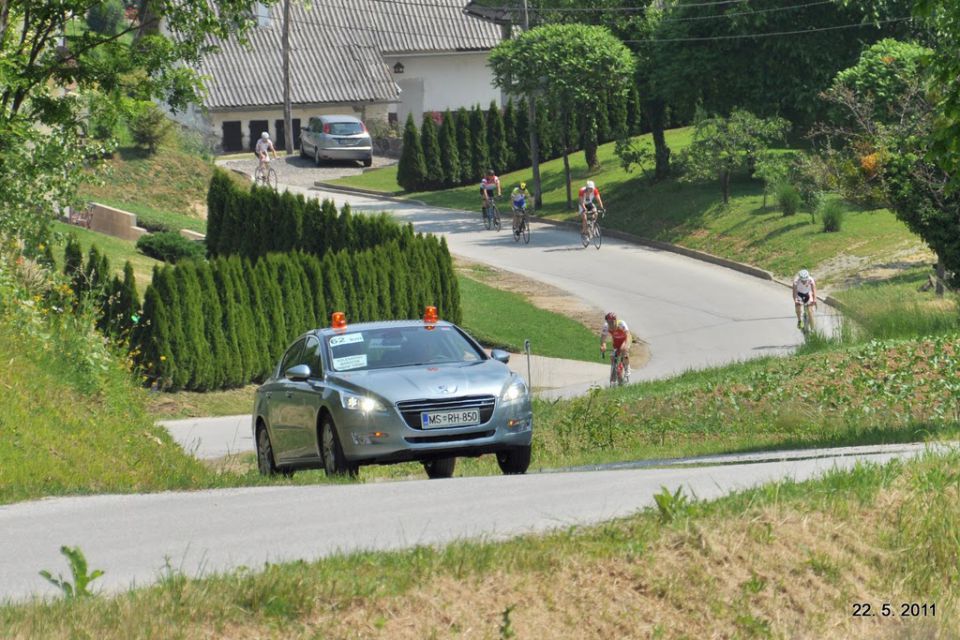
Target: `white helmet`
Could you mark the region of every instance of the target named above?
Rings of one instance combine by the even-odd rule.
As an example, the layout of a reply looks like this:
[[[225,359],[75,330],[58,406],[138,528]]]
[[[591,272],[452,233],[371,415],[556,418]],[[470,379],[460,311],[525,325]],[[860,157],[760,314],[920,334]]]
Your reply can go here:
[[[593,189],[595,188],[595,184],[594,181],[590,180],[589,179],[586,183],[586,187],[589,189]]]
[[[270,136],[268,132],[267,131],[263,131],[260,138],[265,140],[270,138]]]
[[[802,281],[808,281],[810,278],[810,274],[808,270],[806,269],[801,269],[798,274],[798,278]]]

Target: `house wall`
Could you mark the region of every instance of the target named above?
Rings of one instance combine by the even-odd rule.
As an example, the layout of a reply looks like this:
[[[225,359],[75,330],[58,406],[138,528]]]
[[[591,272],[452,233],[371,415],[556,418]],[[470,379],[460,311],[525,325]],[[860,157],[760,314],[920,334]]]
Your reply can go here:
[[[384,55],[384,60],[391,71],[399,61],[403,66],[403,73],[394,73],[394,79],[402,89],[399,104],[390,106],[390,112],[395,113],[401,125],[405,122],[408,113],[412,113],[418,125],[424,111],[443,111],[448,108],[455,110],[461,107],[471,108],[478,103],[486,110],[492,100],[502,105],[503,101],[501,90],[493,86],[493,75],[487,64],[488,52],[449,53],[414,55]]]
[[[205,114],[195,108],[177,118],[181,123],[202,132],[213,141],[218,151],[222,150],[223,122],[240,122],[243,149],[250,147],[250,121],[268,121],[268,130],[272,138],[276,139],[277,135],[275,121],[283,119],[283,107],[279,105],[274,108],[264,109],[245,109],[212,111]],[[292,119],[300,119],[302,128],[306,128],[310,116],[341,114],[357,116],[368,123],[376,121],[387,122],[388,104],[376,104],[354,105],[340,104],[336,105],[294,106],[292,112]],[[295,147],[299,149],[299,140],[294,140]]]

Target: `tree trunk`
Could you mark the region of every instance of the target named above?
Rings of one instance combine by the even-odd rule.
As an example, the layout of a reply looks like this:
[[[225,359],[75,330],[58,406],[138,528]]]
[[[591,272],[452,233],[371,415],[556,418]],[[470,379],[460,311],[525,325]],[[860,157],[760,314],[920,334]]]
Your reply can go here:
[[[566,188],[567,206],[567,210],[572,210],[571,178],[569,160],[569,154],[571,150],[570,133],[571,124],[570,119],[570,114],[567,112],[562,115],[563,129],[563,134],[562,138],[563,146],[563,160]]]
[[[938,297],[943,297],[944,293],[944,282],[946,275],[944,260],[938,254],[936,268],[936,286],[935,290]]]
[[[665,116],[665,105],[662,99],[657,98],[646,102],[644,110],[649,121],[655,149],[655,180],[662,180],[670,174],[670,156],[671,152],[665,140],[664,126]]]
[[[537,133],[536,107],[533,95],[527,97],[528,103],[528,119],[530,124],[529,129],[531,161],[534,187],[534,197],[535,209],[542,209],[542,196],[541,181],[539,161],[539,141]]]
[[[724,205],[728,204],[729,197],[730,183],[730,170],[722,170],[720,175],[721,185],[723,200]]]
[[[597,129],[595,120],[593,115],[583,115],[581,118],[581,137],[586,165],[589,171],[591,171],[599,169],[599,162],[597,154],[598,148]]]

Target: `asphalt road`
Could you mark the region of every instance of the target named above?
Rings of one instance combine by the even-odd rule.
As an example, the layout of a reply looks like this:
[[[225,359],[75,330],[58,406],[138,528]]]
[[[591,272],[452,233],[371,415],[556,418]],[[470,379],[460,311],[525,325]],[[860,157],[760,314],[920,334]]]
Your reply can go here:
[[[654,505],[653,497],[663,486],[672,491],[681,486],[700,499],[712,499],[737,490],[786,479],[806,480],[832,469],[849,469],[859,461],[882,462],[919,455],[924,445],[899,445],[845,449],[754,454],[743,464],[737,456],[715,457],[712,467],[677,467],[691,461],[663,461],[667,468],[624,469],[357,484],[248,488],[227,490],[57,498],[0,507],[0,599],[14,601],[58,592],[37,574],[44,569],[70,577],[59,546],[80,546],[92,569],[102,569],[105,575],[93,584],[99,590],[114,592],[157,581],[169,566],[191,578],[245,566],[256,570],[268,562],[308,560],[359,550],[383,550],[447,543],[466,538],[495,540],[521,534],[610,520]]]
[[[479,212],[460,212],[313,189],[304,193],[334,200],[338,206],[348,201],[354,211],[387,211],[414,224],[416,230],[445,235],[451,252],[475,261],[485,262],[558,287],[599,308],[613,310],[627,322],[633,334],[648,343],[652,358],[643,369],[634,368],[632,381],[663,378],[686,371],[763,356],[787,354],[803,342],[802,333],[797,330],[790,290],[785,286],[670,252],[605,238],[601,249],[582,248],[578,231],[541,223],[532,224],[530,245],[516,244],[509,230],[496,232],[483,229]],[[818,326],[826,335],[834,332],[839,316],[821,305]],[[568,391],[581,392],[590,385],[581,385]],[[536,349],[536,336],[531,336],[534,353]],[[598,333],[603,320],[597,317]]]

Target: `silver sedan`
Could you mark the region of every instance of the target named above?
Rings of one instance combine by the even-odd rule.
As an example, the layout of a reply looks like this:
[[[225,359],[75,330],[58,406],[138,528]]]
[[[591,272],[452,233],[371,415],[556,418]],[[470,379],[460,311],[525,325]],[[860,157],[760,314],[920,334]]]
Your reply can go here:
[[[332,328],[311,331],[297,339],[285,353],[270,378],[256,391],[252,429],[257,448],[259,471],[265,475],[305,468],[324,468],[328,475],[355,475],[360,465],[420,461],[431,478],[451,477],[457,457],[494,454],[504,474],[523,474],[530,463],[533,418],[527,383],[507,367],[508,353],[494,349],[488,356],[472,337],[452,323],[430,319],[345,325],[341,317]]]

